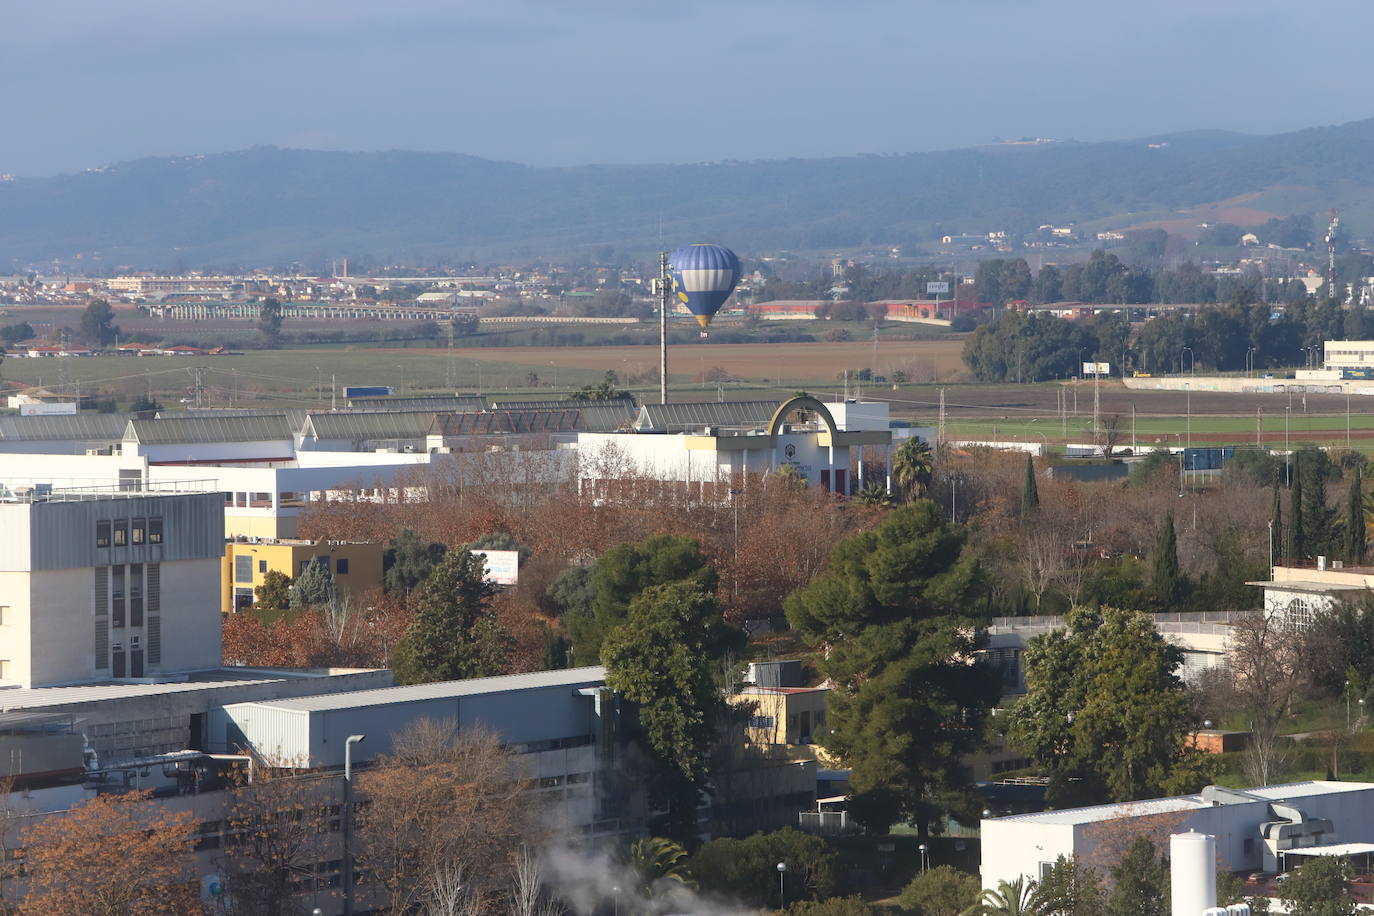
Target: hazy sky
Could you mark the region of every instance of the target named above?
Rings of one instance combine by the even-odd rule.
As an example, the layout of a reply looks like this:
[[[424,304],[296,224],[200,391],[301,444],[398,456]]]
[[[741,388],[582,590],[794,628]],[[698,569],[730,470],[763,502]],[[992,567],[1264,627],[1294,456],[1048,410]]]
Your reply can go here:
[[[3,0],[0,4],[0,173],[50,174],[142,156],[224,151],[262,144],[310,148],[444,150],[541,165],[803,157],[939,149],[1022,135],[1107,140],[1206,127],[1266,133],[1374,116],[1369,90],[1374,81],[1374,5],[1360,0],[1149,0],[546,0],[236,0],[219,3],[152,0]]]

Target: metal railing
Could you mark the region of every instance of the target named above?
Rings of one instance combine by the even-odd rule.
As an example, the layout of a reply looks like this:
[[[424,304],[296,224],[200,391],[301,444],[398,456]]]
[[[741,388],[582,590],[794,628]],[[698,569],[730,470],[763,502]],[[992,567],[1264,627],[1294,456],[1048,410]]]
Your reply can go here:
[[[9,480],[0,482],[0,503],[28,503],[90,501],[121,498],[134,498],[172,493],[193,494],[220,492],[221,488],[215,479],[146,481],[140,480],[115,481],[81,486],[64,486],[55,480],[24,482]]]

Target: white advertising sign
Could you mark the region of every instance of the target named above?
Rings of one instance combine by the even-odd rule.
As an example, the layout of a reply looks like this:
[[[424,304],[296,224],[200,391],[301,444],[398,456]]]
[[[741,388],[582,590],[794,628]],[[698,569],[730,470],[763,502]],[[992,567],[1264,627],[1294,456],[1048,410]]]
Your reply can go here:
[[[1111,364],[1107,362],[1082,362],[1082,376],[1107,376],[1111,374]]]
[[[940,294],[948,294],[950,290],[949,281],[931,281],[926,283],[926,292],[931,295]]]
[[[31,402],[20,405],[20,416],[74,415],[78,412],[76,402]]]
[[[484,556],[486,569],[485,574],[486,581],[499,585],[515,586],[518,582],[519,551],[489,550],[473,550],[472,554]]]

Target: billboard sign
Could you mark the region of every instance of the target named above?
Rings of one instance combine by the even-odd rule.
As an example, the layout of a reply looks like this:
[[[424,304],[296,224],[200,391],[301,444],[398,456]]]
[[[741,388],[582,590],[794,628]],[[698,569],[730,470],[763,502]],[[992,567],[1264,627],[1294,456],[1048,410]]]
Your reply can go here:
[[[21,404],[19,410],[21,416],[75,415],[77,411],[77,402],[32,402]]]
[[[1082,376],[1109,376],[1111,373],[1111,364],[1108,362],[1082,362]]]
[[[950,289],[948,281],[931,281],[926,283],[926,291],[928,295],[944,295],[949,293]]]
[[[497,585],[508,586],[515,586],[518,582],[519,551],[491,550],[473,550],[472,554],[484,556],[485,560],[485,580]]]

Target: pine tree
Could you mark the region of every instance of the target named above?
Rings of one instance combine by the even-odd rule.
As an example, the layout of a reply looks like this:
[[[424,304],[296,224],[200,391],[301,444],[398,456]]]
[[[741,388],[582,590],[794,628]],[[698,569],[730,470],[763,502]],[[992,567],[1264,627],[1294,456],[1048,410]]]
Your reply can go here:
[[[1306,555],[1306,545],[1304,540],[1302,479],[1300,453],[1295,453],[1292,458],[1293,462],[1289,497],[1289,521],[1284,533],[1284,557],[1290,562],[1294,562]]]
[[[1152,577],[1151,583],[1158,599],[1166,609],[1174,608],[1182,598],[1183,586],[1177,551],[1177,540],[1172,513],[1168,513],[1157,538],[1154,551]]]
[[[1349,491],[1345,532],[1345,556],[1348,563],[1358,565],[1363,562],[1366,550],[1366,533],[1363,506],[1362,482],[1357,469],[1353,474]]]
[[[1026,470],[1021,499],[1021,516],[1023,521],[1029,518],[1039,507],[1039,500],[1037,484],[1032,456],[1027,452],[1026,461]]]
[[[418,591],[418,609],[414,620],[394,652],[393,667],[398,683],[409,684],[490,676],[504,673],[511,648],[511,636],[498,624],[488,605],[497,588],[485,580],[485,559],[464,549],[451,551],[435,567]]]

